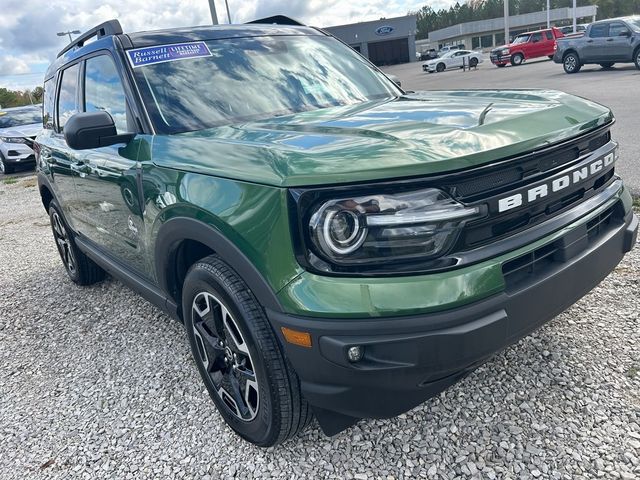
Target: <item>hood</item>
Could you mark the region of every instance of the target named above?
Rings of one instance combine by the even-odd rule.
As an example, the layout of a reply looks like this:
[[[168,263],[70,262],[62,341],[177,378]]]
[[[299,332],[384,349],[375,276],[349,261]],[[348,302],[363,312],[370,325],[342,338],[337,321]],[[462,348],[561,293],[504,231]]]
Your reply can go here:
[[[353,106],[328,108],[239,125],[227,126],[182,134],[149,136],[151,161],[161,166],[278,186],[307,186],[359,182],[426,175],[474,167],[535,150],[579,135],[612,121],[612,115],[609,109],[593,102],[557,91],[514,90],[510,91],[484,91],[420,92],[389,100],[363,103]]]
[[[503,46],[496,47],[491,50],[491,52],[496,52],[508,48],[506,49],[510,48],[510,45],[501,45]]]
[[[19,137],[34,137],[42,130],[42,126],[41,122],[36,124],[32,124],[16,126],[5,128],[4,129],[0,128],[0,135],[4,136]]]

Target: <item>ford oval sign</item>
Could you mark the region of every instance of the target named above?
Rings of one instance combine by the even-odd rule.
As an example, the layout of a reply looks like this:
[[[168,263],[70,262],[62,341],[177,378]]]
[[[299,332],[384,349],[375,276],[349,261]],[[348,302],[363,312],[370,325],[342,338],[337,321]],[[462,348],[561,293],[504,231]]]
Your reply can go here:
[[[376,29],[375,32],[378,35],[382,36],[391,34],[394,30],[394,27],[387,25],[383,26],[381,26]]]

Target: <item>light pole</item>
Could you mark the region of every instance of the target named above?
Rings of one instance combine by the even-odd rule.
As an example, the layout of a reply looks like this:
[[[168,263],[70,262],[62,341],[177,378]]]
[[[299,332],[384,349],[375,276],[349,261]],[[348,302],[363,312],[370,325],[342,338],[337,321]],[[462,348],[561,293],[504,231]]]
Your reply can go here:
[[[573,0],[573,33],[577,33],[577,24],[576,11],[577,9],[576,0]]]
[[[231,24],[231,17],[229,7],[228,0],[225,0],[225,4],[228,18],[228,23]]]
[[[547,0],[546,4],[547,24],[547,28],[549,29],[551,25],[550,24],[550,0]]]
[[[71,44],[72,40],[71,34],[78,35],[82,33],[78,30],[72,30],[74,31],[58,32],[57,31],[57,36],[63,36],[68,35],[69,37],[69,41]]]
[[[504,18],[505,40],[505,45],[508,45],[510,43],[509,36],[509,0],[503,0],[504,6]]]
[[[214,0],[208,0],[211,15],[212,19],[212,24],[214,25],[218,25],[218,20],[216,11],[215,2]]]

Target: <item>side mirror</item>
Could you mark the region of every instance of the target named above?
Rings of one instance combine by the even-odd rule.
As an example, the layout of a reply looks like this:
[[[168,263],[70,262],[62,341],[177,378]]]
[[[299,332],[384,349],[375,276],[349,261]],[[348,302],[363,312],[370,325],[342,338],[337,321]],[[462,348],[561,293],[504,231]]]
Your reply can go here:
[[[631,32],[628,30],[624,30],[619,33],[619,36],[625,37],[629,37],[631,36]]]
[[[64,126],[64,135],[66,142],[72,149],[79,150],[98,148],[121,143],[129,143],[136,135],[132,133],[118,134],[113,119],[109,113],[102,111],[95,112],[83,112],[77,113],[70,117]]]

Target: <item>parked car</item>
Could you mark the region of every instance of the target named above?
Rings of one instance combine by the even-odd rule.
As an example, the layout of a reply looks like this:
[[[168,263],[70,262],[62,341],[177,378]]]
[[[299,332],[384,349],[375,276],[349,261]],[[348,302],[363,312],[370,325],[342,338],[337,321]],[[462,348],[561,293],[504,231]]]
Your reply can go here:
[[[638,226],[629,192],[614,171],[618,153],[610,134],[614,119],[609,108],[571,95],[545,90],[404,92],[352,48],[322,31],[297,24],[276,24],[272,18],[245,25],[221,25],[124,34],[118,20],[108,21],[79,36],[61,52],[45,74],[44,131],[37,136],[38,182],[43,205],[50,217],[54,239],[68,277],[79,286],[99,282],[107,271],[184,325],[198,371],[222,418],[243,438],[263,447],[280,443],[306,427],[314,414],[326,435],[336,434],[362,418],[387,418],[403,413],[449,387],[498,352],[553,318],[596,286],[634,245]]]
[[[422,65],[423,71],[430,73],[437,72],[442,72],[446,69],[457,68],[463,68],[463,66],[474,67],[483,62],[483,57],[482,53],[465,50],[454,50],[456,51],[451,51],[438,58],[426,62]]]
[[[572,25],[570,25],[566,26],[558,27],[559,29],[563,34],[565,36],[569,35],[574,34],[573,27]],[[581,33],[585,32],[588,25],[589,24],[577,24],[576,27],[576,32],[574,33]]]
[[[41,106],[29,106],[0,109],[0,173],[8,174],[14,172],[16,168],[31,168],[35,166],[35,155],[32,148],[35,137],[42,128],[42,119]]]
[[[552,58],[555,50],[556,40],[564,35],[558,28],[554,28],[524,33],[516,36],[510,44],[493,49],[490,53],[491,62],[498,67],[503,67],[510,63],[512,66],[517,66],[530,59],[544,57]]]
[[[452,51],[465,49],[465,47],[462,43],[457,45],[450,45],[441,47],[438,52],[438,56],[440,57]]]
[[[640,16],[634,16],[600,21],[590,24],[587,29],[584,36],[562,39],[558,41],[557,48],[553,58],[554,62],[563,64],[564,71],[569,74],[578,73],[584,64],[598,64],[603,68],[610,68],[616,63],[635,63],[636,68],[640,70]]]
[[[428,50],[421,53],[419,59],[423,61],[428,60],[430,60],[438,57],[438,52],[434,49],[432,48]]]

